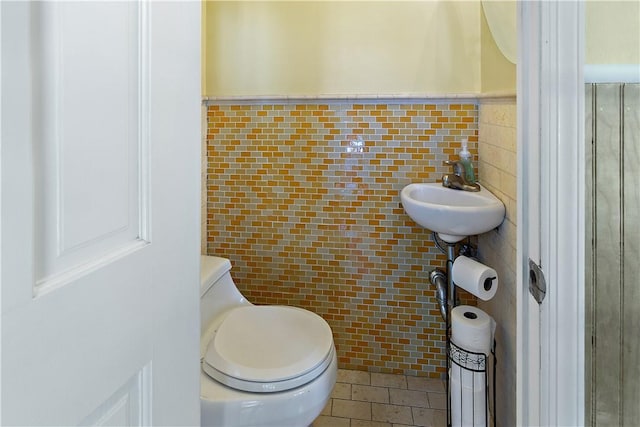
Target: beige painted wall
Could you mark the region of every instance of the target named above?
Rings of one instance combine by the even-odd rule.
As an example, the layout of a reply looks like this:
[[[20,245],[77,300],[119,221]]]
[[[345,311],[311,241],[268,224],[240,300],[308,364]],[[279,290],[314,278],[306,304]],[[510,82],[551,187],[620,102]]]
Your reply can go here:
[[[267,1],[263,2],[207,2],[204,8],[206,24],[204,28],[204,73],[203,92],[204,96],[345,95],[476,93],[481,90],[480,62],[480,1],[438,1],[422,2],[324,2],[320,1],[290,2]]]
[[[515,90],[515,66],[506,60],[497,48],[486,23],[480,2],[476,0],[454,2],[441,0],[424,2],[347,2],[209,1],[203,3],[203,95],[211,96],[310,95],[464,93],[486,93]],[[638,27],[640,0],[626,1],[588,1],[585,8],[586,48],[586,64],[640,64],[640,34]]]
[[[516,89],[516,65],[507,60],[498,47],[495,41],[492,33],[487,23],[484,11],[481,11],[480,16],[481,57],[481,89],[482,93],[510,92],[515,93]]]
[[[586,64],[640,64],[640,0],[632,0],[630,1],[592,1],[586,2],[585,14],[586,52]]]

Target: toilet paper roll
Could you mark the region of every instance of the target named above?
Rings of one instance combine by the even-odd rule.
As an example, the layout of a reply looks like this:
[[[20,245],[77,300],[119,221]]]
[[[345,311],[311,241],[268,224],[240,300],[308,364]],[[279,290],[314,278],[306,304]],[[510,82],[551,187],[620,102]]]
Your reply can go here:
[[[453,362],[450,371],[450,389],[452,426],[486,426],[486,372],[476,372],[461,367]],[[495,329],[495,323],[489,315],[477,307],[469,306],[457,306],[451,312],[451,341],[457,346],[464,350],[490,355]]]
[[[455,284],[481,299],[487,301],[495,295],[498,285],[498,275],[494,269],[469,258],[464,256],[460,256],[455,259],[452,269],[452,277]]]
[[[451,414],[451,427],[465,427],[469,426],[478,427],[482,427],[486,426],[486,396],[484,386],[484,374],[465,371],[456,375],[453,371],[462,369],[454,364],[451,370],[450,380]],[[468,375],[472,376],[477,379],[473,386],[468,386],[463,379]]]
[[[451,312],[451,339],[455,345],[465,350],[489,355],[492,346],[495,327],[495,323],[489,315],[477,307],[472,306],[462,305],[454,308]]]
[[[460,385],[464,387],[484,390],[486,385],[486,374],[483,372],[475,372],[461,367],[455,363],[452,363],[450,370],[450,381],[457,381]]]

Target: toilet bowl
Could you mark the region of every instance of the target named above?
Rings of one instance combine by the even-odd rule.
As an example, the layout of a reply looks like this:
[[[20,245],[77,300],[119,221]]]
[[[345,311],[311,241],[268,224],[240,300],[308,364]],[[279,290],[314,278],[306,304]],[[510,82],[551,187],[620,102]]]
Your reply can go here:
[[[256,306],[247,301],[235,286],[230,274],[231,265],[228,259],[209,256],[201,256],[201,422],[203,426],[237,427],[244,426],[308,426],[314,421],[326,405],[336,381],[337,369],[337,358],[330,327],[321,317],[307,310],[284,306]]]

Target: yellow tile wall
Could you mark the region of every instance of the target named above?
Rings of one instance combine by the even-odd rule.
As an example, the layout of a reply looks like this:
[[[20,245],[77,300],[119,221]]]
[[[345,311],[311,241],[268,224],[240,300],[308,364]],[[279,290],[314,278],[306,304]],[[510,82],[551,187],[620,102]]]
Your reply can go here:
[[[428,275],[434,267],[444,268],[446,257],[432,244],[430,232],[415,225],[402,209],[398,192],[410,182],[434,182],[449,170],[441,162],[454,158],[463,136],[469,139],[471,153],[477,154],[477,106],[474,102],[396,103],[375,102],[349,103],[250,103],[207,103],[207,151],[206,190],[207,206],[206,253],[231,259],[236,285],[250,301],[259,304],[286,304],[310,309],[325,318],[332,327],[341,368],[437,377],[445,373],[444,330]]]

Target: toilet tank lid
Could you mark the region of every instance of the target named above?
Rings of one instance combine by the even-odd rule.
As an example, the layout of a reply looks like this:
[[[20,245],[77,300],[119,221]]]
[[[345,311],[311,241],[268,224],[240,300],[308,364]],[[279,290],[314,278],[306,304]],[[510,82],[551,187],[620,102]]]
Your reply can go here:
[[[201,256],[201,296],[221,277],[231,269],[231,264],[228,259],[214,256]]]

